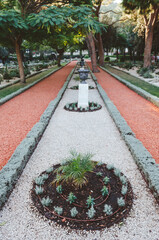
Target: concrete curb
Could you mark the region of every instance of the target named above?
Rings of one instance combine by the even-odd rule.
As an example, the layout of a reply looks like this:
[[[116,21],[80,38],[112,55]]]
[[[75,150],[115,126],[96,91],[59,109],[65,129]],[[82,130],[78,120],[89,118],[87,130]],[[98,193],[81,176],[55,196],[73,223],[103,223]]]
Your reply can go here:
[[[22,141],[13,154],[6,165],[4,166],[0,172],[0,209],[1,209],[7,200],[20,176],[22,173],[30,157],[34,151],[46,128],[52,116],[62,97],[74,72],[74,68],[67,78],[66,81],[63,86],[54,100],[50,102],[48,106],[42,115],[39,122],[35,124],[31,131],[27,134],[26,138]]]
[[[118,80],[129,88],[134,91],[139,95],[146,99],[147,100],[151,102],[158,107],[159,107],[159,98],[154,96],[142,89],[138,87],[137,87],[134,85],[119,77],[115,74],[114,74],[102,67],[100,67],[101,69],[109,74]]]
[[[47,76],[41,78],[25,87],[20,89],[15,92],[12,93],[5,97],[1,99],[0,100],[0,105],[4,104],[5,103],[13,98],[18,95],[22,93],[38,83],[48,77],[52,74],[56,72],[67,65],[67,64],[69,64],[68,62],[66,65],[58,68],[54,70],[50,73],[46,75]]]
[[[120,132],[122,137],[126,143],[137,165],[148,185],[148,186],[152,192],[158,203],[159,203],[159,167],[155,162],[155,161],[151,155],[143,145],[136,137],[127,123],[115,106],[109,98],[103,88],[98,84],[97,79],[94,74],[90,70],[92,77],[96,84],[98,90],[110,114]]]

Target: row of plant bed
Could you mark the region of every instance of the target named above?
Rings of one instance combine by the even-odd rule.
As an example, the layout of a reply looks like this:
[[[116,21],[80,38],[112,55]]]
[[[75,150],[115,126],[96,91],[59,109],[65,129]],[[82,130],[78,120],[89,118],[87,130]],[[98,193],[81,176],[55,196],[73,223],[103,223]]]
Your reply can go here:
[[[64,109],[68,111],[79,112],[91,112],[96,111],[101,109],[103,107],[99,104],[94,102],[88,102],[88,107],[78,107],[78,102],[72,102],[74,103],[69,103],[64,106]]]

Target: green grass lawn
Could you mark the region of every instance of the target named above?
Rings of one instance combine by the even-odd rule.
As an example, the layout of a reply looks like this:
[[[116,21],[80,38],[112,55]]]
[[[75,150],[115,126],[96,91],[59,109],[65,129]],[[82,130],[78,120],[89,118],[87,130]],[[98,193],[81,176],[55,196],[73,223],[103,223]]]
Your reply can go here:
[[[155,96],[159,97],[159,87],[155,86],[153,86],[153,85],[138,78],[131,75],[120,70],[114,68],[105,64],[105,67],[104,68],[109,71],[125,80],[138,87],[142,89]]]
[[[0,90],[0,98],[6,97],[8,95],[26,86],[27,86],[32,83],[36,81],[41,78],[45,77],[46,75],[50,73],[54,70],[58,69],[59,68],[56,64],[56,66],[54,66],[49,69],[47,69],[47,70],[36,75],[28,78],[27,77],[26,82],[25,84],[19,83],[17,83],[11,86],[9,86],[5,88]],[[61,64],[64,65],[66,64]]]

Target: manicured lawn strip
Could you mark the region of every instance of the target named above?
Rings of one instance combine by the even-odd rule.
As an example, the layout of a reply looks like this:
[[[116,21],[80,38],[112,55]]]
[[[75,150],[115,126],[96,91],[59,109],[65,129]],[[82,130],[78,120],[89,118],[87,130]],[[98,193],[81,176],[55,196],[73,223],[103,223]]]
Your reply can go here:
[[[17,83],[11,86],[9,86],[5,88],[0,90],[0,98],[6,97],[8,95],[24,87],[25,87],[41,78],[43,78],[48,74],[52,72],[52,71],[57,69],[60,68],[56,65],[57,66],[54,66],[49,69],[31,77],[27,78],[27,83],[23,84],[21,83]],[[65,65],[64,63],[63,65]]]
[[[142,89],[155,96],[159,97],[159,87],[155,86],[154,86],[151,84],[131,75],[122,71],[123,70],[119,70],[107,65],[106,64],[104,68],[109,71],[125,80],[138,87]]]

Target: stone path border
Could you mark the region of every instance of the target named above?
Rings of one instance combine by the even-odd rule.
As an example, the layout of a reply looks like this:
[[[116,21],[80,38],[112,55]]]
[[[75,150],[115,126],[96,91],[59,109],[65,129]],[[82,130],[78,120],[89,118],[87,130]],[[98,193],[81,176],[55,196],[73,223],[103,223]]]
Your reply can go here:
[[[136,139],[135,135],[125,120],[107,95],[103,88],[98,84],[97,79],[90,69],[91,75],[96,84],[98,90],[109,112],[121,134],[122,137],[126,143],[137,165],[148,185],[148,186],[152,192],[158,203],[159,203],[159,180],[158,182],[159,176],[159,168],[158,164],[155,163],[155,161],[151,155],[143,145],[138,139]]]
[[[0,105],[4,104],[5,103],[13,98],[18,95],[22,93],[38,83],[44,79],[48,77],[52,74],[56,72],[62,68],[65,67],[63,66],[61,67],[60,67],[56,69],[49,73],[45,76],[32,83],[27,86],[16,91],[12,93],[1,99],[0,100]],[[68,62],[65,66],[66,66],[66,65],[70,63]],[[11,85],[13,85],[12,83]]]
[[[74,68],[69,75],[66,80],[66,81],[61,89],[58,94],[56,98],[52,101],[50,103],[42,115],[39,122],[35,124],[33,128],[31,130],[27,135],[26,137],[16,149],[12,156],[8,162],[3,168],[0,172],[0,209],[2,208],[4,204],[7,200],[23,170],[29,159],[36,147],[46,128],[52,116],[62,97],[74,72],[75,68]]]
[[[151,102],[158,107],[159,107],[159,98],[154,96],[142,89],[128,82],[115,74],[114,74],[108,70],[107,70],[103,67],[100,66],[101,69],[109,74],[118,80],[129,88],[136,92],[138,94],[147,100]]]

